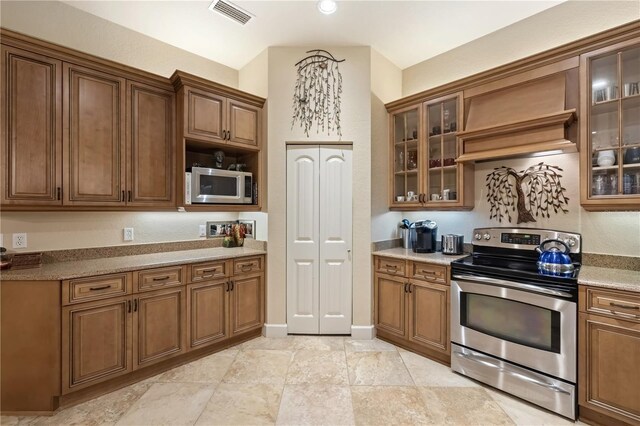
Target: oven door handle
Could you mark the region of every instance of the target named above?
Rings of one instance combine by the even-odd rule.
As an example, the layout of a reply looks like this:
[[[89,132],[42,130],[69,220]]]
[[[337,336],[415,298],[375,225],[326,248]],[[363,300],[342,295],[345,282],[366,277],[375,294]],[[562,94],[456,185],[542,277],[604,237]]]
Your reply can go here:
[[[491,361],[494,361],[489,357],[472,353],[466,353],[454,351],[455,355],[486,366],[498,369],[502,373],[516,377],[520,379],[549,389],[555,392],[569,394],[569,392],[559,387],[554,384],[541,381],[537,378],[532,376],[522,369],[514,370],[506,369],[499,365]]]
[[[573,296],[569,293],[562,291],[544,288],[529,284],[521,283],[489,277],[470,275],[465,274],[461,275],[453,275],[453,279],[464,280],[486,284],[492,284],[530,291],[532,292],[550,295],[565,298],[572,298]]]

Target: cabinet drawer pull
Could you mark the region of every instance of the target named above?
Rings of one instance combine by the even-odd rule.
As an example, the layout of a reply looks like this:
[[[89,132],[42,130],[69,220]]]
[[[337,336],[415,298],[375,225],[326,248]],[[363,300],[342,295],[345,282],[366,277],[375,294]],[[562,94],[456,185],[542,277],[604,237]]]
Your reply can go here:
[[[128,202],[132,202],[132,192],[130,189],[128,192]]]
[[[160,277],[153,277],[152,280],[155,281],[161,281],[166,280],[170,278],[170,276],[164,276]]]
[[[57,200],[61,200],[61,188],[59,187],[57,187]]]
[[[244,272],[249,271],[253,269],[253,265],[242,265],[240,269]]]
[[[230,281],[230,290],[228,291],[233,291],[234,287],[234,281]]]
[[[438,274],[437,273],[433,271],[421,270],[420,273],[421,274],[425,276],[428,275],[434,276]]]
[[[214,272],[217,271],[217,268],[213,268],[211,269],[206,269],[202,270],[202,273]]]
[[[111,288],[111,285],[104,285],[106,286],[94,287],[90,287],[89,290],[92,291],[97,291],[106,289]]]
[[[202,275],[203,280],[204,279],[213,278],[213,274],[209,274],[211,275]]]
[[[634,305],[619,304],[614,302],[609,302],[610,306],[621,308],[623,309],[640,310],[640,306]]]
[[[411,293],[412,293],[412,284],[409,284],[408,287],[408,292]]]
[[[122,189],[121,200],[119,201],[124,202],[125,202],[126,198],[125,200],[125,191],[123,190]]]
[[[131,304],[131,300],[129,300],[127,301],[128,307],[128,313],[131,313],[132,311]]]
[[[134,312],[137,312],[138,308],[138,299],[135,299],[134,302]]]

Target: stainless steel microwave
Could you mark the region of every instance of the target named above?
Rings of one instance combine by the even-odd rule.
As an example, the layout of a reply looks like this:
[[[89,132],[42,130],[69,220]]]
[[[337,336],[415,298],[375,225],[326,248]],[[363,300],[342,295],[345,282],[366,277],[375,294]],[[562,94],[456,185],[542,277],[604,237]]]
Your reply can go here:
[[[199,167],[192,167],[190,173],[186,172],[185,187],[185,200],[191,204],[201,204],[205,203],[218,204],[252,204],[252,190],[253,186],[252,173]]]

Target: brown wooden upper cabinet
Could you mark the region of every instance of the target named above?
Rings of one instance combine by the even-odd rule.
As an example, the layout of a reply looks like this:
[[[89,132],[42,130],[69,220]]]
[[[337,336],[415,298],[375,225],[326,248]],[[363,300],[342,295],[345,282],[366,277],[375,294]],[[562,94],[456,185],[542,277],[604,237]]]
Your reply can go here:
[[[640,209],[640,38],[636,38],[581,55],[580,60],[581,106],[581,115],[583,122],[581,129],[581,204],[586,210]]]
[[[175,205],[175,95],[173,91],[165,90],[134,81],[127,81],[127,127],[126,131],[128,167],[127,178],[127,204],[134,206],[162,206],[171,207]]]
[[[1,201],[3,205],[19,205],[58,206],[62,205],[62,62],[53,58],[15,48],[1,45],[1,89],[3,110],[1,131],[2,135],[2,177],[3,181]]]
[[[124,208],[128,207],[167,208],[175,207],[175,95],[171,84],[150,77],[148,84],[143,76],[129,74],[118,69],[84,59],[75,63],[64,61],[69,58],[52,47],[32,46],[21,39],[15,40],[3,29],[1,76],[1,103],[4,111],[2,127],[2,206],[14,210],[36,208],[79,207],[84,208]],[[15,46],[33,47],[33,52]]]
[[[121,203],[126,202],[125,189],[126,170],[124,163],[126,145],[125,134],[125,116],[126,84],[125,79],[85,67],[65,63],[63,89],[65,94],[63,103],[64,143],[64,204],[81,205]]]
[[[463,114],[462,92],[433,99],[390,112],[390,174],[392,181],[390,187],[390,208],[400,210],[423,209],[467,209],[473,207],[473,165],[458,163],[457,159],[460,154],[457,132],[461,125]]]
[[[179,111],[183,112],[182,136],[187,139],[204,142],[209,142],[219,145],[228,145],[243,148],[259,148],[261,110],[265,100],[191,75],[177,70],[171,78],[178,93]]]

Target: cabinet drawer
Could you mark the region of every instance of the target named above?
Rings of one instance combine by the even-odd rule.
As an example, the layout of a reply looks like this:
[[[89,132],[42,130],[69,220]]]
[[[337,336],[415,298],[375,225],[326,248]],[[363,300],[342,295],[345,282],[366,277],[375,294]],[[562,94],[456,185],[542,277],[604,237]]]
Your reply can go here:
[[[127,295],[131,293],[131,275],[128,273],[122,273],[95,277],[65,280],[63,282],[63,290],[62,299],[63,305],[98,300],[111,297]]]
[[[233,264],[233,271],[234,275],[251,273],[258,272],[263,270],[263,256],[253,257],[248,258],[234,259]]]
[[[376,257],[375,264],[375,268],[376,272],[394,275],[403,276],[406,274],[406,261],[402,259],[389,258],[385,257]]]
[[[213,261],[215,262],[210,262],[195,264],[190,266],[189,282],[192,283],[225,277],[229,276],[228,266],[226,261]]]
[[[183,285],[185,281],[184,278],[184,271],[183,267],[180,266],[176,267],[161,268],[150,270],[141,271],[135,273],[136,277],[135,281],[136,285],[136,292],[150,291],[170,287]]]
[[[631,320],[640,321],[640,294],[605,289],[586,287],[582,287],[580,302],[580,310],[591,313],[604,314]]]
[[[444,284],[447,283],[447,268],[444,266],[430,264],[426,263],[416,262],[411,262],[410,275],[411,278]]]

